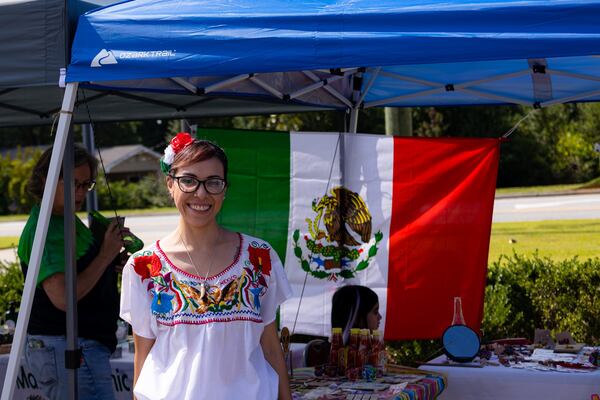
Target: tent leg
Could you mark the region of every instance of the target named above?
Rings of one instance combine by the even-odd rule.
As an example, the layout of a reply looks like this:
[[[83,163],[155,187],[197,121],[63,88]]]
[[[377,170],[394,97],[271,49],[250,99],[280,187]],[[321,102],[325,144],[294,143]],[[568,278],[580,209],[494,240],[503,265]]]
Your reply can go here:
[[[66,317],[66,340],[65,365],[67,369],[68,387],[68,398],[71,400],[77,400],[78,396],[77,387],[78,387],[77,370],[80,366],[81,355],[79,345],[77,338],[77,283],[76,285],[77,276],[75,254],[75,235],[74,210],[75,206],[74,171],[74,144],[72,130],[68,129],[65,149],[63,159],[64,221],[64,225],[65,293]]]
[[[63,155],[68,131],[70,127],[78,85],[77,83],[69,83],[66,87],[56,135],[47,178],[44,189],[39,218],[35,233],[32,252],[26,278],[15,332],[1,396],[0,400],[10,400],[14,398],[14,393],[18,371],[21,363],[21,357],[25,342],[27,327],[32,306],[41,259],[44,247],[57,185],[60,173]]]
[[[348,132],[351,133],[355,133],[357,132],[358,114],[358,109],[353,107],[350,111],[349,126]]]

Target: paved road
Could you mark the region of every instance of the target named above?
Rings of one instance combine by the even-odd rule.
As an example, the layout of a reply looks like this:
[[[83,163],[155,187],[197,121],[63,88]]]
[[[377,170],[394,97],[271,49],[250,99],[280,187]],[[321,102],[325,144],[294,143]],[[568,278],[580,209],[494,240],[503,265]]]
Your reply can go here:
[[[546,220],[577,219],[600,219],[600,194],[596,193],[592,194],[584,194],[552,196],[525,197],[507,198],[499,198],[495,200],[493,219],[494,222],[539,221]]]
[[[600,194],[579,194],[577,195],[543,196],[530,197],[498,198],[495,202],[493,218],[493,222],[532,221],[566,219],[600,219]],[[126,217],[126,225],[146,243],[150,243],[162,237],[174,229],[177,223],[177,217],[175,213],[168,215],[147,215]],[[18,236],[22,230],[25,222],[12,222],[0,223],[0,236]],[[14,260],[14,250],[0,250],[0,260]]]

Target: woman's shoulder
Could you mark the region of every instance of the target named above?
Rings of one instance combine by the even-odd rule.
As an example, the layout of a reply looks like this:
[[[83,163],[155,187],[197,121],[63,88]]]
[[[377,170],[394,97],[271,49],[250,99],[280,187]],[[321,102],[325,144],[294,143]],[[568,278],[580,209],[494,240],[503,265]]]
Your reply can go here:
[[[140,250],[132,254],[130,258],[133,259],[137,258],[141,256],[148,256],[154,254],[158,254],[160,250],[157,240],[145,246]]]
[[[239,234],[241,238],[242,244],[243,247],[248,248],[258,247],[259,248],[265,248],[272,249],[272,248],[271,244],[267,241],[261,238],[244,233],[240,233],[237,234]]]

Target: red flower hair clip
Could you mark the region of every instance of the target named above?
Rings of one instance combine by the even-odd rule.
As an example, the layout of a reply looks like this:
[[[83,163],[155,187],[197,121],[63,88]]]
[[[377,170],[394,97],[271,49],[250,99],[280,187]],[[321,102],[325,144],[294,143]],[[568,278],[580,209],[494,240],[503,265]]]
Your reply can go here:
[[[186,132],[179,132],[176,136],[172,138],[169,145],[165,148],[163,157],[161,158],[160,163],[161,169],[163,173],[168,174],[171,166],[174,160],[176,154],[194,142],[194,138],[190,134]]]
[[[179,153],[179,152],[192,143],[193,143],[194,140],[190,134],[191,133],[184,132],[180,132],[171,140],[170,145],[172,148],[175,154]]]

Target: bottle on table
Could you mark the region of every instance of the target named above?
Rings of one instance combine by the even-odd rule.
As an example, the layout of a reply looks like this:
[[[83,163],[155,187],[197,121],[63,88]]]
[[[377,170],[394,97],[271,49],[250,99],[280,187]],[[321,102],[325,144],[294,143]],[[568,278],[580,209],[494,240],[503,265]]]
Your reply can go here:
[[[370,364],[374,366],[377,370],[377,375],[380,376],[385,372],[385,368],[386,356],[385,347],[382,336],[379,330],[375,330],[372,337],[371,346],[372,346],[371,351]]]
[[[338,357],[337,372],[338,376],[345,376],[347,368],[348,347],[344,346],[339,349]]]
[[[462,305],[462,301],[461,297],[455,297],[454,300],[454,308],[452,324],[450,325],[466,325],[465,318],[464,320]]]
[[[339,354],[343,346],[342,328],[337,327],[332,328],[331,344],[329,356],[329,362],[326,371],[328,376],[333,376],[337,375],[337,370],[339,359]]]
[[[348,346],[347,362],[346,365],[347,369],[352,369],[356,367],[357,363],[357,356],[359,347],[360,333],[360,329],[356,328],[351,328]]]
[[[362,369],[366,365],[368,364],[368,361],[370,349],[370,335],[368,329],[360,329],[360,335],[359,346],[357,356],[357,367]]]

